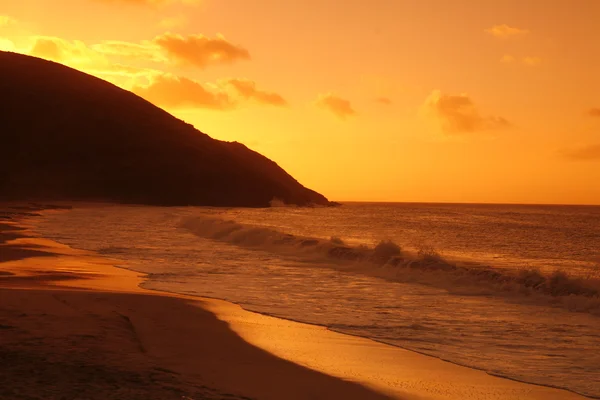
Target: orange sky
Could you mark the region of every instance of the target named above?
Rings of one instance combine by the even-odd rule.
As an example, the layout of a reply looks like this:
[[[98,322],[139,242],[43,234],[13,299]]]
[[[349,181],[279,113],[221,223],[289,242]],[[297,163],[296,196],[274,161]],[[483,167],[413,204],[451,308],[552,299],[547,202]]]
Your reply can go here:
[[[144,97],[218,139],[237,140],[275,160],[301,182],[335,200],[600,204],[600,0],[369,0],[51,0],[0,0],[0,49],[16,51],[54,60],[106,79]]]

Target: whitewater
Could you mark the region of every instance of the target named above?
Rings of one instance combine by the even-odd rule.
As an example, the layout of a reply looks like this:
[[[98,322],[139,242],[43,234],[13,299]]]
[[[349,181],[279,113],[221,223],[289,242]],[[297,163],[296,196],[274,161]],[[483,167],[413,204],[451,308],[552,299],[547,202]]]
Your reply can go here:
[[[516,380],[568,389],[587,396],[600,397],[600,206],[558,206],[348,203],[336,208],[277,207],[265,209],[182,207],[178,208],[108,205],[80,205],[68,211],[46,211],[32,222],[39,234],[77,248],[95,251],[121,266],[148,274],[144,288],[229,300],[253,311],[324,326],[337,331],[366,337]]]

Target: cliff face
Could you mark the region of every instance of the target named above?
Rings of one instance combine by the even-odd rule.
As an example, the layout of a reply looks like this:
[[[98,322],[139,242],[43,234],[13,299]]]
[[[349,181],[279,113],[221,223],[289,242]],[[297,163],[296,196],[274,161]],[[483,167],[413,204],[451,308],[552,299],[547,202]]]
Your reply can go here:
[[[301,185],[274,162],[238,143],[223,142],[212,138],[139,97],[104,81],[56,63],[14,53],[0,52],[0,199],[50,199],[103,200],[131,203],[171,205],[243,206],[254,207],[268,206],[270,199],[278,198],[291,205],[329,204],[325,197]]]

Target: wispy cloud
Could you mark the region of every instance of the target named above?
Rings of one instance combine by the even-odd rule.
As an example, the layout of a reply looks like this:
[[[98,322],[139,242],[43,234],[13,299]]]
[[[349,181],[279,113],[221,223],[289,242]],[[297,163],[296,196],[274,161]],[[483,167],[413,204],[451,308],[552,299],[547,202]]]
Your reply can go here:
[[[187,36],[165,33],[154,38],[136,43],[123,41],[105,41],[88,46],[80,41],[68,41],[58,38],[51,38],[37,37],[35,42],[33,51],[34,55],[49,57],[55,60],[64,59],[69,52],[71,57],[77,57],[78,53],[82,56],[98,55],[105,57],[114,57],[168,64],[188,64],[203,69],[212,65],[229,64],[242,60],[250,60],[250,54],[245,48],[231,43],[222,36],[212,38],[202,35],[191,35]],[[62,58],[60,53],[65,53]]]
[[[77,40],[70,41],[56,37],[42,36],[36,36],[29,53],[31,55],[71,65],[73,64],[87,66],[101,65],[108,64],[108,61],[104,55],[88,47],[84,42]]]
[[[202,35],[193,35],[185,36],[168,33],[156,37],[153,42],[161,48],[167,55],[180,63],[192,65],[200,68],[204,68],[212,64],[230,64],[240,60],[250,60],[250,55],[248,50],[240,46],[233,44],[225,39],[222,35],[212,38]]]
[[[0,51],[14,51],[15,49],[15,45],[11,40],[3,38],[0,38]]]
[[[187,78],[175,76],[170,74],[164,74],[156,76],[150,84],[146,86],[135,86],[131,90],[138,95],[155,104],[169,108],[205,108],[223,110],[233,108],[235,104],[233,100],[227,93],[215,85],[202,84],[196,81]]]
[[[389,105],[393,104],[393,102],[390,98],[386,97],[379,97],[375,99],[375,102],[384,105]]]
[[[540,65],[542,63],[542,59],[540,57],[532,56],[526,56],[519,59],[514,56],[509,54],[505,54],[499,61],[505,64],[514,64],[519,63],[526,66],[532,67]]]
[[[279,94],[258,89],[255,82],[247,79],[241,79],[230,79],[224,80],[225,85],[231,86],[238,94],[246,99],[253,99],[263,104],[279,106],[283,106],[287,105],[287,101]]]
[[[588,115],[592,117],[600,117],[600,108],[590,108],[592,109],[588,110]]]
[[[356,111],[352,107],[350,101],[337,96],[332,93],[327,93],[325,94],[320,94],[315,102],[318,107],[322,108],[331,112],[341,119],[345,119],[348,117],[356,115]]]
[[[111,62],[109,55],[98,50],[92,47],[87,46],[84,42],[75,40],[71,41],[56,37],[41,36],[37,36],[28,52],[30,55],[61,63],[70,67],[83,71],[127,88],[139,81],[147,82],[150,78],[160,72],[151,69],[143,68]]]
[[[155,75],[149,85],[138,85],[132,88],[133,92],[153,103],[168,108],[203,108],[217,110],[231,110],[240,105],[243,101],[254,100],[261,104],[280,106],[288,105],[286,100],[278,94],[258,89],[255,82],[247,79],[237,78],[224,79],[214,83],[203,83],[187,78],[166,73]]]
[[[0,15],[0,27],[16,24],[17,21],[13,18],[9,16],[4,15]]]
[[[541,58],[532,56],[527,56],[522,59],[523,64],[529,66],[536,66],[541,64],[542,60]]]
[[[442,130],[448,134],[455,134],[472,133],[487,130],[501,129],[510,127],[511,123],[503,117],[497,116],[491,116],[483,117],[469,96],[465,94],[454,95],[444,94],[436,90],[426,99],[425,104],[426,109],[440,122]]]
[[[529,31],[527,30],[509,26],[505,24],[497,25],[492,27],[484,30],[485,32],[495,37],[504,39],[527,34]]]
[[[56,37],[38,36],[33,38],[33,43],[28,52],[31,55],[55,61],[107,80],[135,93],[158,105],[170,108],[188,107],[221,110],[233,109],[244,101],[254,101],[263,105],[286,106],[287,102],[280,94],[262,89],[252,80],[241,78],[222,79],[214,83],[202,83],[185,77],[173,75],[160,70],[161,64],[171,64],[169,56],[155,40],[134,43],[121,41],[106,41],[92,45],[76,40],[71,41]],[[196,52],[195,57],[211,58],[212,53],[223,54],[223,51],[229,55],[222,57],[236,57],[227,53],[228,45],[221,43],[224,39],[219,38],[215,50],[210,43],[200,49],[201,57]],[[148,61],[158,64],[156,68],[137,67],[134,61],[142,61],[144,66]],[[122,61],[132,61],[132,65],[122,65]],[[7,47],[4,43],[0,39],[0,47]]]
[[[140,60],[153,62],[166,63],[169,61],[165,54],[163,54],[160,48],[150,41],[144,41],[140,43],[136,43],[121,41],[116,41],[105,41],[90,46],[90,48],[105,56],[122,58],[134,60]]]
[[[564,149],[560,151],[563,156],[568,159],[577,161],[594,160],[600,161],[600,144],[591,144],[593,145],[588,145],[570,149]]]

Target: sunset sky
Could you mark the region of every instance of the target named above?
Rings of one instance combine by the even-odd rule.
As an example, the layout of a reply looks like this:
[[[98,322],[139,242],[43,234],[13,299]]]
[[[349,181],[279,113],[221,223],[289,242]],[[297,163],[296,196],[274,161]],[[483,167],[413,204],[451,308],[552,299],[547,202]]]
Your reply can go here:
[[[334,200],[600,204],[600,0],[591,0],[171,0],[0,0],[0,48],[57,61],[107,80],[140,95],[215,138],[243,143],[277,162],[302,183]]]

